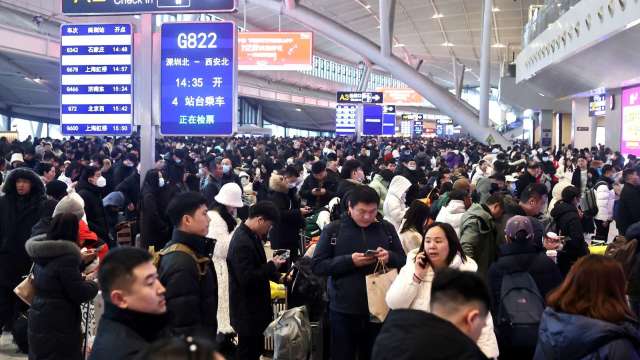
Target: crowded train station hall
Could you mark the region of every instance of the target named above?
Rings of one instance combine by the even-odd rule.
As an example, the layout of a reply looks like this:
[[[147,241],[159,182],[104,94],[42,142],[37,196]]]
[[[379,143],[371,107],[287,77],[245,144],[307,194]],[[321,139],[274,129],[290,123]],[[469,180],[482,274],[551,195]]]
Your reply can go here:
[[[633,0],[0,0],[0,360],[579,360],[640,360],[640,70],[635,66],[640,30],[640,1]]]

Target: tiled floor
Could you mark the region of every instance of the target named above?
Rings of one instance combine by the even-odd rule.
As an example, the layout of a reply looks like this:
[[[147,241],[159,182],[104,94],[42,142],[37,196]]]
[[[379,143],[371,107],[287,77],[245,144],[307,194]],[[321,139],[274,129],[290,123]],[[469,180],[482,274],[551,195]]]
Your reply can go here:
[[[0,341],[0,360],[16,359],[25,360],[27,359],[27,355],[25,354],[18,353],[17,348],[12,341],[12,337],[10,333],[5,333],[1,334]]]

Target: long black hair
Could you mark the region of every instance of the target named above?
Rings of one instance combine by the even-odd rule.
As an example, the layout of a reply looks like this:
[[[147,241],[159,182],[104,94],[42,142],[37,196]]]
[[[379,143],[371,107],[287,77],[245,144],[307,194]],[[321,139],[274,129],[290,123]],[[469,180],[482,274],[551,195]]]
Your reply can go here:
[[[234,230],[237,225],[236,219],[230,214],[226,206],[218,203],[214,199],[209,205],[209,210],[217,211],[222,218],[225,222],[227,226],[228,232],[230,233]]]
[[[430,215],[430,210],[429,206],[420,200],[414,200],[411,204],[405,215],[405,220],[400,232],[400,234],[410,230],[414,230],[421,234],[423,237],[425,233],[425,229],[424,225]]]
[[[449,247],[449,253],[446,259],[448,265],[450,265],[457,254],[459,254],[464,263],[467,259],[464,253],[459,240],[457,234],[454,229],[450,224],[446,223],[439,222],[435,222],[428,226],[427,228],[420,247],[418,253],[425,252],[425,243],[426,235],[431,228],[438,227],[445,233]],[[429,261],[428,256],[426,261]]]
[[[75,243],[78,237],[79,220],[77,216],[71,213],[63,213],[57,215],[53,218],[46,238],[52,240],[64,240],[71,241]]]

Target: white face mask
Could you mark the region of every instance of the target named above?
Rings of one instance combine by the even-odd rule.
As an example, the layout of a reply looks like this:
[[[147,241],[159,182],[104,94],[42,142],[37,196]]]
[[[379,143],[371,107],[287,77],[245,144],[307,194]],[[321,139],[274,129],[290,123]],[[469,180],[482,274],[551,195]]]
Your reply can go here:
[[[296,187],[296,183],[288,183],[288,188],[291,189],[295,188]]]
[[[106,179],[102,176],[100,176],[96,181],[96,186],[102,188],[106,186]]]
[[[237,208],[227,206],[226,208],[230,215],[232,215],[234,218],[237,217]]]
[[[407,166],[408,169],[412,171],[414,171],[418,168],[415,166]]]
[[[165,186],[165,182],[164,178],[160,177],[159,178],[159,184],[158,184],[161,188]]]

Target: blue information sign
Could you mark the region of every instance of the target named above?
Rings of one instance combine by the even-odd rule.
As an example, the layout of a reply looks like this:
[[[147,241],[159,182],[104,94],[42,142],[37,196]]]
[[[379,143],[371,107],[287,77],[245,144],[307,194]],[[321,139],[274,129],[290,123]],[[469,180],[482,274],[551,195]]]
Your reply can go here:
[[[156,13],[189,12],[231,12],[236,10],[236,0],[62,0],[62,10],[64,15],[94,15],[117,14]]]
[[[161,123],[160,130],[163,135],[193,135],[200,136],[232,135],[236,128],[237,98],[236,28],[234,22],[217,22],[213,23],[166,23],[162,25],[161,34]]]
[[[382,135],[382,127],[383,107],[378,105],[363,104],[363,135]]]
[[[349,136],[354,135],[356,131],[357,109],[358,105],[344,105],[338,104],[336,107],[336,135],[343,136]]]
[[[421,120],[414,120],[413,123],[413,135],[417,137],[420,137],[423,133],[424,128],[423,121]]]
[[[61,26],[60,93],[60,122],[63,135],[129,135],[132,131],[133,110],[132,33],[131,24],[70,24]]]
[[[385,105],[382,120],[382,135],[395,135],[396,111],[395,105]]]

